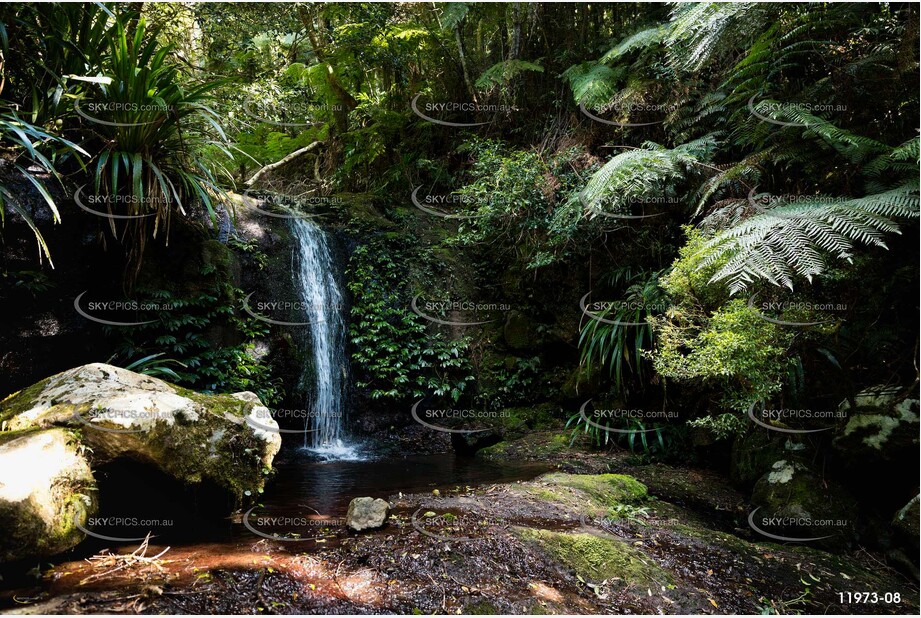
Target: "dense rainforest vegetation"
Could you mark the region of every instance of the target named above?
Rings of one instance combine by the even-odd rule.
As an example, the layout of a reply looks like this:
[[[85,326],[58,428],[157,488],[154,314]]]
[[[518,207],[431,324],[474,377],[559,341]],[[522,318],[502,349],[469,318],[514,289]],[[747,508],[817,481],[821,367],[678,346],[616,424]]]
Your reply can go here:
[[[345,433],[358,441],[411,450],[429,442],[467,456],[546,461],[569,474],[583,454],[594,462],[591,472],[698,468],[725,478],[746,503],[766,510],[780,502],[842,523],[821,549],[848,556],[863,552],[917,588],[919,277],[919,6],[911,3],[449,3],[57,3],[0,5],[0,213],[2,217],[0,397],[85,363],[109,363],[205,396],[253,391],[287,432],[303,422],[280,413],[322,398],[323,369],[308,352],[311,339],[290,300],[298,284],[292,253],[303,239],[290,220],[314,221],[329,237],[330,280],[342,283],[342,300],[323,300],[344,325],[341,391]],[[702,597],[715,611],[820,611],[818,584],[801,575],[788,597],[720,608],[723,597]],[[419,406],[473,412],[443,422],[455,432],[434,433],[414,422]],[[646,506],[619,505],[618,521],[643,522]],[[680,499],[636,473],[643,482],[683,505],[702,500],[669,485]],[[783,493],[768,486],[786,472],[798,479]],[[635,611],[701,611],[691,603],[676,609],[623,605]],[[613,611],[607,607],[560,604],[566,612]],[[893,523],[894,514],[912,512],[913,532]],[[745,528],[746,512],[730,514],[726,530]],[[774,532],[794,541],[799,533],[789,526]],[[614,604],[597,585],[586,594]]]

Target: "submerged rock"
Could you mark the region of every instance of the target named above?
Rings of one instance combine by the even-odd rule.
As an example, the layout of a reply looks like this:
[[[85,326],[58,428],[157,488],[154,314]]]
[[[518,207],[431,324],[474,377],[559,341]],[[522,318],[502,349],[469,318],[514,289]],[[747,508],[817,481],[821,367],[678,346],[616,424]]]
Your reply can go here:
[[[346,520],[347,526],[356,531],[382,527],[386,521],[389,509],[389,505],[385,500],[368,497],[360,497],[352,500],[349,505]]]
[[[0,404],[0,419],[7,430],[63,426],[81,429],[81,442],[90,448],[94,465],[120,458],[128,458],[154,466],[179,481],[189,484],[211,483],[240,502],[244,496],[260,493],[281,444],[278,426],[256,395],[246,392],[229,395],[208,395],[177,387],[162,380],[106,364],[94,363],[62,372],[10,396]]]
[[[30,430],[0,435],[0,550],[0,562],[49,556],[70,549],[82,541],[85,535],[80,529],[97,510],[93,476],[88,462],[73,432],[62,428]]]

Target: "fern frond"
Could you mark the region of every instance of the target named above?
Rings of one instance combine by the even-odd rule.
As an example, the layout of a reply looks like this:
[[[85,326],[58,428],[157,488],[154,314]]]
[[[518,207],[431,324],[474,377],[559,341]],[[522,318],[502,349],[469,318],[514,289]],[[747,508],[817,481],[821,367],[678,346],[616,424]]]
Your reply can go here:
[[[794,278],[799,275],[809,280],[825,271],[825,255],[850,260],[854,242],[885,248],[884,233],[898,233],[898,226],[891,218],[917,218],[919,211],[918,182],[912,181],[892,190],[859,198],[832,198],[820,196],[790,199],[769,210],[753,216],[717,234],[703,245],[695,256],[700,268],[705,268],[723,259],[727,260],[711,278],[710,282],[727,281],[731,295],[741,291],[760,278],[778,286],[793,287]]]

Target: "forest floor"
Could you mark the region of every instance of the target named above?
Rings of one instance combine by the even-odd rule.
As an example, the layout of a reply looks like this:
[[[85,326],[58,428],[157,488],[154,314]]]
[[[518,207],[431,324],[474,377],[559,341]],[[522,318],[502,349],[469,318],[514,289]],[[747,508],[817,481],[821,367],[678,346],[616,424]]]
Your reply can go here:
[[[465,614],[614,614],[839,613],[918,614],[918,588],[865,550],[836,555],[800,545],[765,543],[744,525],[745,498],[713,472],[661,465],[632,465],[628,457],[567,450],[539,454],[560,472],[530,481],[469,487],[431,493],[390,496],[391,516],[383,529],[357,534],[339,528],[321,531],[305,552],[300,544],[265,540],[171,548],[155,561],[105,555],[60,564],[44,574],[41,588],[19,591],[4,613],[299,614],[331,613]],[[649,497],[616,501],[595,475],[613,470],[646,483]],[[528,458],[542,437],[531,435],[528,442],[509,445],[498,455]],[[879,603],[847,604],[848,592],[877,592]],[[612,507],[616,516],[597,516],[590,506]],[[144,557],[156,556],[168,548],[150,545]],[[882,603],[886,592],[900,594],[899,603]]]

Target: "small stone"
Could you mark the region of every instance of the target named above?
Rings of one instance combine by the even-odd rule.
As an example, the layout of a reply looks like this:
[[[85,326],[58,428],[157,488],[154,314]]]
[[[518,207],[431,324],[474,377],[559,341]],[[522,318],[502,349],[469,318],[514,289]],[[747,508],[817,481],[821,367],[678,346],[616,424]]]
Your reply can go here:
[[[383,526],[386,521],[389,509],[389,505],[385,500],[368,497],[360,497],[352,500],[349,505],[346,519],[346,523],[348,527],[356,531],[367,529],[379,528]]]

